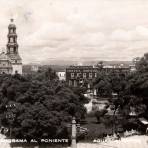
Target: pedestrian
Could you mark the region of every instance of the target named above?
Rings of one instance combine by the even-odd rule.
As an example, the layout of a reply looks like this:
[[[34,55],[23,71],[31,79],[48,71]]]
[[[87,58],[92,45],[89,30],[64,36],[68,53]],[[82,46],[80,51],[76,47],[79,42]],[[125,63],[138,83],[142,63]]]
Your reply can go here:
[[[121,137],[119,133],[117,133],[117,136],[118,140],[121,140]]]
[[[102,136],[102,141],[105,141],[105,133],[103,133]]]
[[[2,127],[1,130],[1,134],[4,134],[4,127]]]

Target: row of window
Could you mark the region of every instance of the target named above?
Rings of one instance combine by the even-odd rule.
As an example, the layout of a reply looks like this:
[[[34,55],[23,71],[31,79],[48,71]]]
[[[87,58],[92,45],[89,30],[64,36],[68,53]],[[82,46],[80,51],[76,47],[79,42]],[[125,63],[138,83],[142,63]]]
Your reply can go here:
[[[71,80],[69,80],[69,86],[73,86],[72,85],[75,87],[77,87],[77,81],[74,80],[74,85],[73,84]]]
[[[89,78],[92,78],[93,77],[93,73],[89,73]],[[74,78],[75,74],[73,73],[71,73],[71,78]],[[83,78],[86,78],[87,74],[85,73],[83,73]],[[77,73],[77,77],[80,77],[81,73]],[[97,73],[94,73],[94,77],[97,77]]]
[[[82,83],[79,81],[73,80],[75,81],[69,80],[69,86],[72,86],[77,87],[78,85],[82,85],[83,81]],[[88,84],[87,87],[90,88],[90,84]]]

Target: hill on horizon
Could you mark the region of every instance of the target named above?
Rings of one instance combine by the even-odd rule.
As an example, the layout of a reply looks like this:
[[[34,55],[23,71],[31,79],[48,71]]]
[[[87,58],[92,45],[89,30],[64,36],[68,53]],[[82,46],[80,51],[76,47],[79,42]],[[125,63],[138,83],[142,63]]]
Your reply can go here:
[[[81,60],[77,61],[69,60],[51,60],[53,61],[43,62],[37,62],[26,64],[23,65],[58,65],[63,66],[78,65],[95,65],[99,62],[101,61],[106,65],[116,65],[123,64],[127,65],[132,64],[132,61],[118,61],[114,60],[110,61],[100,60],[96,61],[96,60],[85,61]]]

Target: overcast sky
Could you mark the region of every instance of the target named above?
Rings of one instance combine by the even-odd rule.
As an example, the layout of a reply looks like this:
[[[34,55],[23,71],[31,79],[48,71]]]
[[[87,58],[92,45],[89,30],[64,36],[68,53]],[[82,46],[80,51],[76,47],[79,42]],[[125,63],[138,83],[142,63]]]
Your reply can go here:
[[[17,30],[19,47],[19,51],[24,63],[48,61],[50,59],[70,59],[92,57],[98,58],[98,60],[132,60],[133,57],[142,56],[146,52],[148,52],[148,0],[0,0],[0,48],[2,49],[7,44],[7,35],[8,31],[7,28],[11,17],[13,17],[17,26]]]

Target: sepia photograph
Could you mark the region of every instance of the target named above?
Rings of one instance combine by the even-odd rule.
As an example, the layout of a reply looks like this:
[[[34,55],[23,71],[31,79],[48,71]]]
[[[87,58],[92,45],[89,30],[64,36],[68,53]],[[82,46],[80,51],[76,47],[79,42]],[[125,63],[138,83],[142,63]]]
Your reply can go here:
[[[148,0],[0,0],[0,148],[148,148]]]

